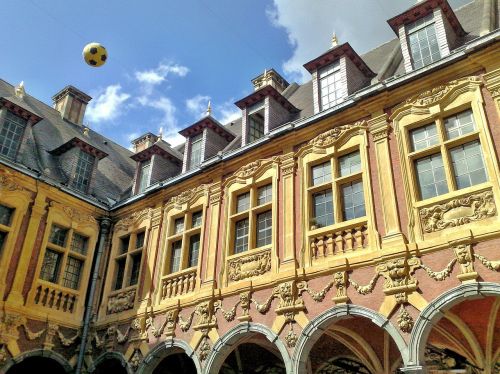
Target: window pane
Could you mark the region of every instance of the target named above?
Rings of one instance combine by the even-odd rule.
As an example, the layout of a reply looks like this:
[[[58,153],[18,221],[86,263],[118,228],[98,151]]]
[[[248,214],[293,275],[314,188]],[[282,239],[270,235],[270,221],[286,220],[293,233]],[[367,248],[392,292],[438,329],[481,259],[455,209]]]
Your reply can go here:
[[[192,215],[192,228],[198,227],[201,226],[202,222],[202,211],[197,211],[199,212],[194,212]]]
[[[140,177],[139,191],[137,192],[142,192],[149,186],[150,180],[150,176],[151,164],[149,160],[148,161],[144,161],[141,165],[140,173]]]
[[[15,115],[9,111],[6,111],[5,119],[1,125],[0,123],[0,154],[9,158],[13,160],[16,156],[21,140],[27,122],[23,119]]]
[[[431,146],[439,143],[439,140],[436,125],[433,123],[410,131],[410,135],[412,144],[412,150],[415,151],[427,148]]]
[[[235,227],[235,246],[234,253],[240,253],[248,250],[248,238],[249,222],[248,218],[236,222]]]
[[[88,238],[77,233],[74,233],[73,236],[71,244],[71,250],[75,252],[79,253],[85,256],[87,252]]]
[[[259,188],[257,193],[258,197],[257,205],[261,205],[271,201],[272,197],[272,185],[270,184]]]
[[[125,258],[123,258],[116,261],[116,272],[114,290],[117,290],[122,288],[123,281],[125,269]]]
[[[78,289],[80,280],[81,271],[83,267],[83,261],[76,259],[72,257],[68,257],[66,264],[66,267],[63,278],[63,286],[74,289]]]
[[[59,246],[64,247],[66,243],[66,239],[68,231],[68,230],[58,226],[54,225],[53,225],[51,229],[49,240],[52,243]]]
[[[191,236],[190,240],[189,253],[189,267],[193,267],[197,266],[198,262],[200,243],[200,236],[201,235],[198,234]]]
[[[0,255],[1,257],[4,242],[5,242],[7,237],[7,233],[2,231],[0,231]]]
[[[313,218],[315,219],[317,227],[323,227],[331,225],[334,223],[333,210],[332,192],[330,189],[325,191],[320,192],[313,195]]]
[[[140,273],[140,267],[141,263],[142,253],[138,253],[131,256],[131,263],[132,261],[130,275],[129,286],[131,286],[137,284],[138,282],[139,277]]]
[[[466,111],[450,117],[446,118],[444,122],[447,136],[448,139],[452,139],[466,134],[475,131],[475,125],[472,114],[471,109]]]
[[[197,166],[201,163],[202,151],[202,146],[203,134],[199,134],[197,135],[192,137],[191,140],[191,148],[190,167],[191,169]]]
[[[5,226],[9,226],[11,225],[11,221],[14,211],[14,209],[3,205],[0,205],[0,224]]]
[[[447,184],[441,154],[435,154],[415,161],[415,167],[416,169],[418,182],[420,190],[421,199],[425,199],[443,194],[448,192]]]
[[[339,159],[340,176],[344,176],[352,174],[361,171],[361,163],[359,150],[355,152],[351,153],[341,157]]]
[[[174,224],[174,234],[176,234],[180,233],[184,231],[184,217],[180,217],[180,218],[175,219]]]
[[[82,151],[80,151],[79,157],[77,163],[75,171],[75,176],[71,184],[71,186],[82,192],[86,192],[89,185],[94,163],[94,156]]]
[[[271,244],[272,236],[272,216],[271,211],[267,211],[267,212],[257,215],[257,247],[259,247]]]
[[[325,110],[338,104],[343,98],[342,86],[340,68],[340,64],[338,61],[319,70],[319,84],[320,92],[321,110]]]
[[[343,216],[345,221],[365,216],[366,215],[365,208],[363,189],[362,181],[358,181],[342,185],[343,212]]]
[[[182,246],[182,241],[180,240],[173,243],[172,244],[171,252],[170,267],[170,273],[174,273],[179,271],[180,269],[181,250]]]
[[[256,114],[249,115],[248,118],[249,125],[248,130],[248,143],[250,143],[259,139],[263,137],[265,132],[264,125],[264,120],[263,116],[259,113],[254,113]]]
[[[121,238],[120,239],[120,253],[123,253],[121,254],[128,252],[129,245],[130,241],[130,236],[126,236]]]
[[[141,232],[137,234],[136,239],[135,248],[138,249],[143,247],[144,246],[145,236],[145,232]]]
[[[44,258],[40,274],[40,278],[50,282],[57,283],[58,278],[61,259],[62,255],[58,252],[48,249],[47,248]]]
[[[332,180],[331,171],[331,165],[330,161],[327,161],[327,162],[314,166],[311,168],[312,176],[312,184],[313,186],[322,184],[323,183],[329,182]]]
[[[487,181],[487,174],[485,168],[479,141],[474,141],[462,145],[452,149],[450,151],[457,187],[459,189],[482,183]]]
[[[406,28],[408,36],[409,46],[414,68],[417,69],[433,62],[441,58],[439,47],[437,40],[434,22],[433,21],[433,15],[431,14],[425,17],[407,25]]]
[[[236,211],[237,213],[240,212],[248,210],[250,206],[250,193],[248,192],[243,194],[242,194],[237,197],[237,204]]]

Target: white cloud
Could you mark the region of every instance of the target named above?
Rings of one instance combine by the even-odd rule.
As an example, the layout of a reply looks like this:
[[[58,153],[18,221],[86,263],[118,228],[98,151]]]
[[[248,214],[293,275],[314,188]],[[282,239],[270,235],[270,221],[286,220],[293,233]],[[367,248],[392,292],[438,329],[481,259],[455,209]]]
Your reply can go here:
[[[167,142],[173,147],[177,146],[181,144],[185,143],[185,137],[181,135],[176,131],[172,131],[165,134],[164,133],[163,139]]]
[[[176,75],[180,77],[184,77],[190,70],[186,67],[181,65],[170,63],[160,63],[157,68],[141,71],[135,71],[135,77],[139,82],[150,86],[154,86],[162,83],[166,80],[168,75],[172,74]]]
[[[198,94],[198,95],[186,100],[186,108],[190,114],[192,114],[195,119],[197,119],[204,115],[205,111],[206,112],[208,101],[210,101],[210,96],[202,95]]]
[[[131,96],[127,93],[121,92],[122,88],[120,84],[116,84],[109,86],[95,98],[90,102],[86,110],[86,118],[91,122],[99,123],[105,121],[110,121],[115,119],[123,113],[125,103]]]
[[[176,108],[172,101],[168,97],[162,96],[152,98],[148,96],[139,96],[138,101],[142,106],[149,107],[159,110],[162,114],[161,122],[157,125],[161,126],[168,131],[168,130],[177,125],[177,120],[175,116]]]

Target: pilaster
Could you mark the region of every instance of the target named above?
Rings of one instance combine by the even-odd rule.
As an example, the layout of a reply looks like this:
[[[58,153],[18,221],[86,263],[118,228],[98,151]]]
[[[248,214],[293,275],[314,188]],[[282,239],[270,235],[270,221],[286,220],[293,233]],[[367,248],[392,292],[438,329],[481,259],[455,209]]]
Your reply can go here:
[[[201,280],[201,288],[214,288],[216,279],[217,251],[217,247],[219,240],[219,225],[221,218],[220,216],[221,212],[222,194],[221,185],[218,183],[211,186],[209,190],[209,207],[208,211],[209,219],[209,223],[207,226],[205,235],[208,235],[208,246],[206,254],[206,260],[204,260],[206,267],[203,278]]]
[[[398,215],[395,190],[389,146],[388,136],[390,130],[386,114],[372,116],[368,122],[369,126],[369,131],[372,135],[375,146],[375,150],[377,165],[377,173],[381,194],[383,218],[385,233],[382,239],[382,245],[391,247],[400,245],[404,245],[405,241],[401,229]]]
[[[490,93],[495,103],[497,111],[500,116],[500,69],[497,69],[483,75],[486,85],[486,87]]]
[[[296,168],[296,164],[292,152],[283,156],[280,166],[280,172],[282,188],[282,195],[281,214],[279,215],[283,229],[283,252],[280,266],[282,270],[295,268],[295,239],[294,214],[295,192],[294,176]]]

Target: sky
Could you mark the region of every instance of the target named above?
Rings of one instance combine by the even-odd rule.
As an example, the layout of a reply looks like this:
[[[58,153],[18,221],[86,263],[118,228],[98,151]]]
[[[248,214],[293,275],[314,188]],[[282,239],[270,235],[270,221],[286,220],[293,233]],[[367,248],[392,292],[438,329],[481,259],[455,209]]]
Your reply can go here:
[[[23,80],[27,93],[52,106],[51,97],[69,83],[93,97],[86,111],[84,124],[126,147],[130,148],[130,141],[147,132],[158,133],[162,127],[164,139],[175,146],[185,140],[177,132],[203,117],[210,99],[214,117],[224,124],[240,116],[240,110],[233,104],[253,91],[251,80],[267,69],[274,68],[290,82],[304,82],[311,78],[302,65],[330,48],[332,33],[336,34],[340,43],[348,41],[358,53],[362,54],[396,37],[385,21],[415,4],[414,0],[115,0],[2,0],[2,13],[11,17],[2,17],[3,36],[0,40],[0,48],[3,52],[0,64],[0,78],[14,85]],[[99,42],[108,50],[108,60],[104,66],[96,68],[86,65],[82,57],[82,49],[88,42]],[[448,0],[453,9],[463,5],[471,0]]]

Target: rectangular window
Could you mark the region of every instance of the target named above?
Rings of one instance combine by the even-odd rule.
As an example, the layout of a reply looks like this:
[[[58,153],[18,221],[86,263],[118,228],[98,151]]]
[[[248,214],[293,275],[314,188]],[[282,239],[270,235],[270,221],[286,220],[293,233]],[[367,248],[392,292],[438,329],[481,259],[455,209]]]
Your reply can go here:
[[[235,227],[235,247],[234,253],[240,253],[248,250],[248,241],[249,223],[249,219],[247,218],[236,222]]]
[[[336,105],[343,99],[343,92],[340,64],[338,61],[319,70],[319,78],[320,94],[321,110],[325,110]]]
[[[129,287],[137,284],[139,279],[141,262],[142,257],[142,253],[138,253],[131,256],[131,263],[132,261],[131,267],[129,283]]]
[[[191,138],[191,146],[190,165],[190,169],[191,169],[197,166],[201,163],[202,155],[202,146],[203,134],[201,133]]]
[[[85,152],[80,151],[79,157],[77,163],[75,171],[75,176],[72,181],[71,186],[78,190],[82,192],[86,192],[90,183],[90,180],[94,164],[95,157]]]
[[[0,127],[0,154],[8,158],[13,159],[16,157],[27,122],[27,121],[17,116],[9,111],[5,111],[5,117],[3,122]]]
[[[361,171],[361,162],[360,155],[359,151],[358,151],[345,155],[339,158],[339,173],[341,177],[353,174]]]
[[[68,231],[68,229],[63,228],[56,225],[53,225],[51,229],[49,240],[50,243],[57,245],[61,247],[65,247],[66,243],[66,239]]]
[[[83,255],[86,255],[87,252],[88,238],[79,234],[75,233],[74,232],[72,239],[71,246],[71,251],[79,253]]]
[[[480,145],[479,141],[474,141],[459,146],[452,149],[450,151],[457,188],[460,189],[482,183],[487,181],[487,174],[485,168]]]
[[[193,267],[197,266],[198,262],[200,243],[200,236],[201,235],[198,234],[191,236],[190,240],[189,249],[189,260],[188,265],[189,267]]]
[[[125,270],[126,261],[125,257],[120,259],[116,260],[116,272],[114,290],[118,290],[122,288]]]
[[[468,110],[459,114],[446,118],[444,122],[447,138],[450,139],[456,138],[475,131],[475,125],[472,114],[472,110]]]
[[[202,223],[202,211],[197,211],[199,212],[194,212],[192,215],[192,228],[200,227]]]
[[[313,218],[315,219],[317,227],[325,227],[333,224],[334,222],[333,209],[332,190],[327,190],[313,194]]]
[[[255,113],[248,116],[249,127],[248,128],[248,143],[254,142],[255,141],[263,137],[265,133],[264,124],[264,118],[261,113]]]
[[[170,273],[174,273],[179,271],[180,269],[181,252],[182,246],[182,241],[180,240],[173,243],[172,244],[171,252],[170,267]]]
[[[67,260],[63,278],[63,286],[69,288],[77,290],[79,287],[80,277],[83,266],[83,261],[76,259],[72,257],[68,257]]]
[[[40,278],[53,283],[57,283],[62,255],[61,253],[48,249],[47,248],[44,258],[40,274]]]
[[[139,180],[140,180],[138,192],[140,193],[144,191],[149,185],[150,181],[151,163],[151,161],[147,160],[147,161],[142,162],[140,168],[140,173]]]
[[[120,239],[120,253],[122,254],[127,252],[129,247],[130,240],[130,236],[129,235],[121,238]]]
[[[174,224],[174,234],[176,234],[180,233],[184,231],[184,217],[180,217],[180,218],[175,219]]]
[[[344,184],[342,187],[343,214],[343,216],[345,221],[365,216],[366,215],[364,199],[363,186],[361,181],[358,181],[350,183]]]
[[[271,201],[272,197],[272,186],[273,185],[269,184],[268,185],[258,188],[257,192],[258,198],[257,205],[262,205]]]
[[[441,154],[436,154],[416,160],[415,164],[420,192],[421,198],[425,199],[440,195],[448,192],[448,188],[446,180],[443,162]]]
[[[439,141],[436,124],[432,123],[433,124],[426,125],[410,131],[411,140],[412,144],[412,150],[416,151],[427,148],[431,146],[439,143]]]
[[[0,205],[0,224],[6,226],[10,226],[11,224],[12,217],[14,212],[14,209],[3,205]]]
[[[271,244],[272,236],[272,216],[271,211],[268,211],[257,215],[257,247],[260,247]]]
[[[250,205],[250,192],[249,192],[242,194],[237,197],[237,204],[236,211],[237,213],[245,211],[249,209]]]
[[[145,236],[145,232],[143,231],[144,232],[137,233],[136,238],[135,248],[138,249],[143,247],[144,246]]]
[[[7,237],[7,233],[2,231],[0,231],[0,255],[1,255],[3,247],[4,242],[5,242]]]
[[[312,184],[313,186],[322,184],[328,182],[330,182],[332,179],[331,169],[331,165],[330,161],[311,167],[312,177]]]
[[[433,14],[429,14],[429,15],[418,20],[408,25],[407,26],[408,41],[414,69],[417,69],[429,64],[440,59],[441,57],[434,23]]]

